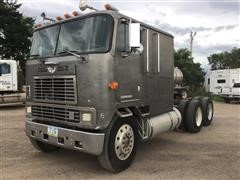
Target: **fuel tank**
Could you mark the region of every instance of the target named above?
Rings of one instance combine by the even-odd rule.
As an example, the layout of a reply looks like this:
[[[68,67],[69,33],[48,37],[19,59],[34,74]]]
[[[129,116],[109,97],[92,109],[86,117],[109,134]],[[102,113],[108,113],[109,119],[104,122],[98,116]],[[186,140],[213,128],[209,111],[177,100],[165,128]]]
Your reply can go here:
[[[169,131],[169,130],[173,130],[179,127],[181,123],[182,119],[181,113],[180,113],[178,109],[174,107],[173,110],[167,113],[165,113],[161,115],[153,117],[148,120],[151,128],[150,139],[151,139],[157,136],[158,134]]]
[[[174,83],[178,85],[181,84],[182,84],[183,78],[183,74],[181,70],[177,67],[175,67],[174,70]]]

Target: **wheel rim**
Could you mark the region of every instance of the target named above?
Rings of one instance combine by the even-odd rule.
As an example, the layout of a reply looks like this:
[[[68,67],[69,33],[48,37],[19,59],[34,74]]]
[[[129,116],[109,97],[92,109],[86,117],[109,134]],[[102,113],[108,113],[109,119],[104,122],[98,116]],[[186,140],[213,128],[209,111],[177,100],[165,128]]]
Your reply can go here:
[[[211,103],[210,104],[209,102],[207,111],[208,117],[209,122],[212,118],[213,114],[213,107]]]
[[[198,107],[196,113],[196,125],[199,127],[201,125],[202,121],[202,111],[200,107]]]
[[[183,92],[182,93],[182,98],[185,99],[187,98],[187,92],[185,91]]]
[[[116,135],[115,142],[115,150],[117,158],[121,160],[126,160],[130,155],[133,149],[134,143],[134,134],[131,126],[127,124],[123,124],[119,129]]]

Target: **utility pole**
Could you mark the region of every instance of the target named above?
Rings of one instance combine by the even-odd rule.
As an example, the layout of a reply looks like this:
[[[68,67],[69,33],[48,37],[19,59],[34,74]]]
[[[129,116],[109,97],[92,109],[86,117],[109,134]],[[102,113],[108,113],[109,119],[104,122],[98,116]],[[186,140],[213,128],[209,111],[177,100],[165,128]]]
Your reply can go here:
[[[195,36],[196,36],[197,32],[195,32],[191,31],[190,36],[190,51],[192,56],[193,41]]]

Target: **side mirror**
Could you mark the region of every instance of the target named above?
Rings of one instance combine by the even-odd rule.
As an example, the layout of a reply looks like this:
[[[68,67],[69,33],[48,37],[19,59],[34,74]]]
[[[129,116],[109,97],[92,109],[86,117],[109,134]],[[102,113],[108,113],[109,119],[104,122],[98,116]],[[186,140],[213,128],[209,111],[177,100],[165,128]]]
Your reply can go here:
[[[140,23],[130,23],[129,26],[129,46],[131,49],[134,48],[140,48]]]

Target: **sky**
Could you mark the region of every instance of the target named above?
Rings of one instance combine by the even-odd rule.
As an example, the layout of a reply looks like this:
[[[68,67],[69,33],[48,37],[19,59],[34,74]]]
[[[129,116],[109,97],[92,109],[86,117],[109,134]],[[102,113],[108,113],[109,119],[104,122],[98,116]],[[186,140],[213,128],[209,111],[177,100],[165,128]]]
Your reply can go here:
[[[174,36],[174,43],[175,49],[184,48],[189,48],[190,31],[197,32],[193,42],[193,53],[194,61],[201,63],[203,68],[207,71],[209,68],[207,58],[210,54],[230,50],[234,47],[240,48],[240,0],[147,0],[111,0],[107,1],[97,0],[88,0],[88,4],[100,10],[104,10],[104,4],[108,3],[118,8],[120,12],[134,18],[168,32]],[[41,21],[40,14],[44,11],[48,17],[54,18],[57,16],[63,16],[64,13],[70,13],[74,11],[79,11],[79,0],[18,0],[18,2],[22,4],[20,10],[24,15],[34,17],[37,21]],[[90,12],[88,10],[82,13]]]

